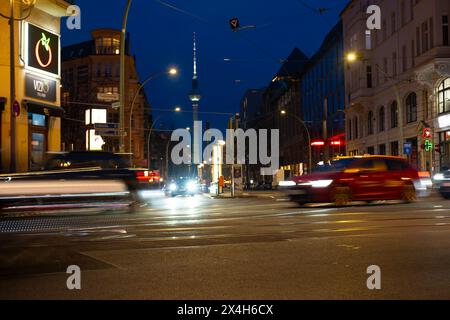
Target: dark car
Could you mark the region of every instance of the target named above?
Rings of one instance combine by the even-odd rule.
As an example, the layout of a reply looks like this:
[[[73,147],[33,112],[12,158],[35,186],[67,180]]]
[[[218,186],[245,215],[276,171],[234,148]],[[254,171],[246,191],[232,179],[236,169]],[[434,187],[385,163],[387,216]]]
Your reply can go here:
[[[5,175],[0,175],[0,208],[15,207],[21,207],[39,204],[55,204],[84,202],[88,201],[125,199],[131,204],[137,203],[139,199],[138,195],[139,183],[135,173],[127,168],[127,164],[122,156],[107,152],[70,152],[53,155],[47,162],[43,171]]]
[[[311,203],[333,203],[337,206],[344,206],[353,201],[395,200],[400,199],[408,202],[416,200],[416,189],[420,189],[420,178],[417,170],[412,167],[403,159],[398,157],[378,156],[366,156],[362,157],[348,157],[338,159],[308,175],[293,178],[290,186],[285,189],[291,200],[300,204]]]
[[[200,192],[200,187],[198,183],[195,179],[190,178],[180,177],[169,182],[164,188],[165,194],[169,196],[173,197],[181,195],[188,196],[193,196]]]
[[[434,182],[436,185],[438,189],[440,194],[446,199],[450,199],[450,169],[445,168],[443,171],[434,175]]]

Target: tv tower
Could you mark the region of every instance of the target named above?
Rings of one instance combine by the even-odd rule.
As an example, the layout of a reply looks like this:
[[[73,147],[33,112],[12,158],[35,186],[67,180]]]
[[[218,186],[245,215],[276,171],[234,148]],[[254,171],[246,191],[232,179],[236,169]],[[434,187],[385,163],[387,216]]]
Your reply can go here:
[[[193,36],[193,69],[192,88],[188,96],[190,100],[192,105],[193,117],[193,126],[192,124],[193,131],[193,135],[191,153],[191,162],[189,166],[189,175],[193,175],[192,169],[196,166],[192,166],[194,162],[199,160],[198,157],[198,150],[196,154],[196,152],[201,144],[201,133],[197,132],[196,127],[196,122],[198,119],[198,113],[199,103],[201,99],[201,95],[198,88],[197,71],[197,56],[196,39],[196,35],[194,31]]]
[[[191,102],[193,111],[193,122],[198,120],[198,111],[199,103],[201,99],[201,95],[198,88],[197,71],[197,58],[196,39],[196,35],[194,31],[193,36],[193,69],[192,88],[188,96]]]

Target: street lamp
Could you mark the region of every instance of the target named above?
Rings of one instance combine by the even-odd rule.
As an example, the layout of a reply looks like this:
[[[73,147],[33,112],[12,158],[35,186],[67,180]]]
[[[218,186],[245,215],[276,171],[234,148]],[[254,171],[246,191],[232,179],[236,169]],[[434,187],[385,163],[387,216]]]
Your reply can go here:
[[[132,1],[133,0],[127,0],[127,3],[124,15],[122,27],[121,31],[120,46],[120,91],[119,102],[120,106],[119,121],[119,148],[121,153],[124,153],[125,149],[124,143],[125,139],[124,132],[125,134],[125,105],[124,107],[125,99],[125,51],[126,29],[128,16]]]
[[[167,71],[162,73],[155,74],[146,79],[145,81],[141,83],[133,98],[130,110],[129,123],[129,144],[130,162],[130,166],[132,166],[132,118],[134,107],[135,102],[140,92],[145,85],[150,81],[162,75],[166,74],[172,76],[176,75],[178,72],[176,68],[171,68]]]
[[[312,170],[312,155],[311,136],[309,130],[304,121],[299,117],[295,114],[289,114],[292,116],[298,121],[302,124],[307,134],[308,142],[308,159],[309,157],[308,164],[309,167],[308,170],[310,174]],[[284,110],[281,110],[280,112],[283,116],[287,114],[288,113]]]
[[[396,99],[397,105],[398,115],[399,121],[398,119],[399,133],[400,137],[399,138],[399,153],[400,157],[403,157],[404,134],[403,125],[403,105],[400,96],[399,90],[396,82],[393,76],[388,75],[386,71],[381,68],[377,63],[375,66],[379,72],[383,74],[386,78],[392,80],[392,87],[394,91]],[[350,64],[358,60],[365,61],[369,61],[363,58],[362,55],[356,52],[348,52],[345,57],[346,61]]]

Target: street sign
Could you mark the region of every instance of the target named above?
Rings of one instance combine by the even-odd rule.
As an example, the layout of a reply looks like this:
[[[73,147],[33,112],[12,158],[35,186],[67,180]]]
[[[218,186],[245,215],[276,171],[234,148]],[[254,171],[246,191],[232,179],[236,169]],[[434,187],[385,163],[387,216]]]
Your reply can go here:
[[[117,109],[120,108],[120,102],[113,102],[111,105],[111,106],[113,109]]]
[[[119,124],[117,123],[95,123],[94,126],[95,129],[117,129],[119,128]]]
[[[404,147],[403,145],[404,150],[404,154],[409,155],[413,154],[412,153],[412,142],[404,142]]]
[[[230,26],[232,30],[232,31],[236,31],[240,26],[240,24],[238,18],[232,18],[234,19],[230,19],[229,24],[230,22]]]
[[[96,128],[95,133],[95,135],[104,136],[116,137],[120,136],[119,132],[118,130],[110,129],[103,129],[97,130]]]

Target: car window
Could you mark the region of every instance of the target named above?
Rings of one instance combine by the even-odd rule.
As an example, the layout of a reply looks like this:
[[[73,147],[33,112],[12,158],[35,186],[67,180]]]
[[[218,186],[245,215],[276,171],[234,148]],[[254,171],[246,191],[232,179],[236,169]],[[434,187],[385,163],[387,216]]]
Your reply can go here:
[[[372,171],[376,172],[387,171],[388,169],[387,165],[383,159],[364,159],[355,163],[348,168],[351,169],[356,169],[362,171]]]
[[[404,161],[395,159],[387,159],[386,161],[388,168],[388,170],[393,171],[398,171],[405,170],[408,166]]]

